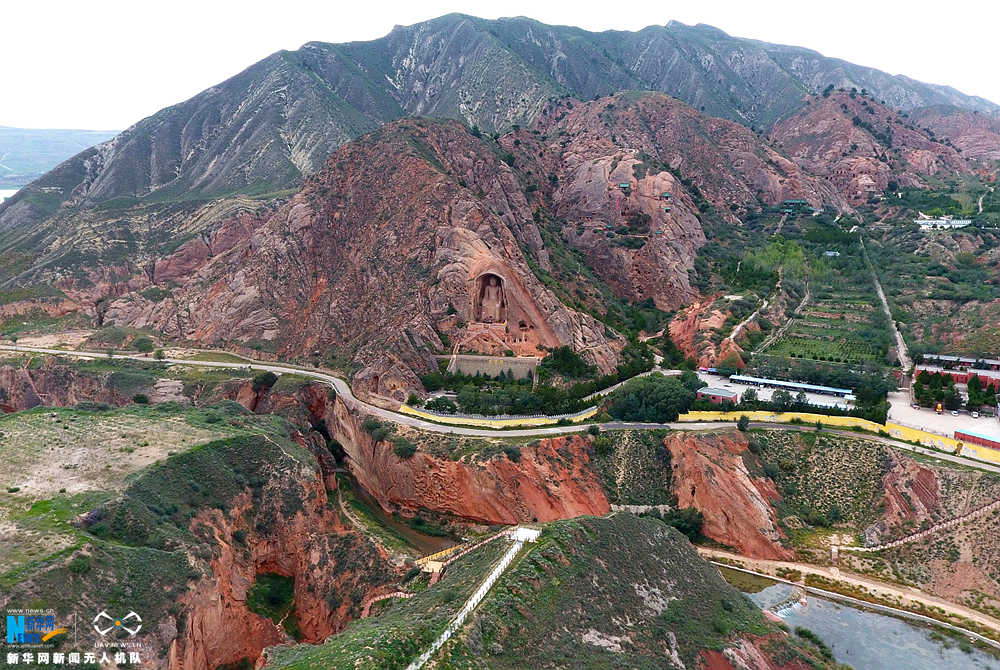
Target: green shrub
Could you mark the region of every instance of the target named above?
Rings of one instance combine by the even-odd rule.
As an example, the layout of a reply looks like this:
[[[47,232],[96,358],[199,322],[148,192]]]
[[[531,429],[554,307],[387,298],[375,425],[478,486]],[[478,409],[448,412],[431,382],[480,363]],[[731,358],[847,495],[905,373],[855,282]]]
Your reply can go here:
[[[416,445],[406,438],[398,437],[393,440],[394,448],[394,453],[400,458],[404,459],[409,459],[416,453],[417,449]]]
[[[87,556],[78,553],[70,562],[68,565],[68,569],[75,574],[83,574],[89,571],[91,567],[90,560]]]
[[[362,424],[362,428],[370,434],[374,442],[379,442],[386,439],[392,431],[392,428],[373,417],[367,417]]]
[[[278,379],[277,375],[270,371],[264,371],[254,376],[253,381],[253,388],[255,392],[258,392],[265,389],[269,389],[274,386]]]
[[[132,399],[134,403],[139,404],[149,404],[150,400],[148,395],[139,393],[141,394],[135,394]]]
[[[142,353],[148,353],[153,351],[154,347],[153,341],[147,337],[139,337],[133,341],[133,345],[134,349]]]
[[[247,595],[247,607],[254,613],[264,617],[269,618],[277,624],[281,623],[287,632],[297,640],[302,637],[295,614],[294,589],[294,578],[272,573],[259,574]]]

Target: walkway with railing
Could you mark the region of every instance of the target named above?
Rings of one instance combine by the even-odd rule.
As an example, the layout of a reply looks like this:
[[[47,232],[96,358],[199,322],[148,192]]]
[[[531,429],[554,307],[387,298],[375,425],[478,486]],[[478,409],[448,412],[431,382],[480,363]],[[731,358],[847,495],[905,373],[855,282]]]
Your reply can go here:
[[[420,670],[430,659],[461,627],[468,616],[483,599],[526,542],[534,542],[540,531],[523,527],[519,527],[510,533],[514,542],[484,581],[468,600],[456,616],[436,640],[415,660],[408,666],[406,670]]]
[[[839,551],[874,552],[893,548],[925,538],[940,531],[949,529],[968,521],[978,518],[996,510],[1000,509],[1000,500],[996,500],[988,504],[961,516],[935,524],[925,529],[903,537],[888,543],[865,547],[840,545],[836,547]]]

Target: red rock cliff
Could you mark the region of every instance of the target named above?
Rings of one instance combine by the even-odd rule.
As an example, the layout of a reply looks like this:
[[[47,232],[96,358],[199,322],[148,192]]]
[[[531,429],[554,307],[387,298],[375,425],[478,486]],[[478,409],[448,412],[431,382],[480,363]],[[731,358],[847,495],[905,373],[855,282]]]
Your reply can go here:
[[[371,436],[360,427],[360,421],[338,398],[325,409],[324,420],[331,433],[346,450],[348,466],[362,486],[387,509],[399,508],[407,510],[423,509],[486,523],[514,524],[519,522],[548,521],[588,514],[607,514],[611,509],[601,485],[590,467],[590,457],[585,439],[578,435],[543,439],[534,445],[522,447],[520,458],[516,461],[502,455],[482,462],[450,461],[419,451],[409,459],[398,458],[389,442],[373,443]]]
[[[360,613],[361,594],[395,578],[387,559],[366,539],[343,524],[339,516],[328,503],[328,486],[318,470],[301,465],[291,470],[284,464],[270,476],[263,495],[265,510],[255,509],[249,494],[241,494],[226,515],[216,509],[201,512],[192,522],[192,528],[214,539],[219,551],[210,561],[211,574],[197,582],[182,599],[181,605],[188,615],[169,648],[168,665],[171,670],[200,670],[238,661],[244,657],[255,660],[265,647],[289,641],[287,634],[273,622],[248,610],[246,597],[258,573],[277,573],[295,579],[295,613],[304,642],[315,643],[342,629]],[[237,530],[243,530],[245,539],[233,539]],[[289,506],[296,512],[287,514]],[[324,449],[326,445],[310,445]]]
[[[701,511],[704,517],[703,533],[708,537],[748,556],[762,558],[790,558],[793,552],[780,546],[782,534],[770,501],[780,497],[770,479],[751,476],[743,460],[743,455],[749,448],[744,434],[733,431],[721,434],[699,435],[675,433],[665,438],[665,444],[670,451],[673,471],[673,488],[680,508],[693,507]]]

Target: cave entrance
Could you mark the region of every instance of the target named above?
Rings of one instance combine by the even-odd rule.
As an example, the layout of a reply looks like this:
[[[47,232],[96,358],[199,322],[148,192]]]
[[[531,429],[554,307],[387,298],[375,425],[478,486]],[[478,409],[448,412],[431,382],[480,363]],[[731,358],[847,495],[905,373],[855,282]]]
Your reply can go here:
[[[331,435],[324,419],[320,419],[311,421],[312,428],[322,435],[328,449],[332,454],[337,464],[342,465],[346,457],[346,453],[342,445],[335,439]]]
[[[507,317],[507,302],[503,278],[493,273],[485,273],[476,279],[474,312],[475,320],[482,323],[503,323]]]

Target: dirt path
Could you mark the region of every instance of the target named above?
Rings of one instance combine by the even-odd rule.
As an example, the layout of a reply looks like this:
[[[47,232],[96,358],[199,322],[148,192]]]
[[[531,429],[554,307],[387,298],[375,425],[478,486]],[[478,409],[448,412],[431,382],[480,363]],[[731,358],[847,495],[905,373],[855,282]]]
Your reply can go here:
[[[937,523],[921,531],[916,532],[885,544],[870,546],[871,547],[838,546],[839,551],[874,552],[903,545],[932,535],[942,530],[947,530],[963,523],[985,515],[1000,508],[1000,500],[996,500],[961,516]]]
[[[982,214],[983,210],[983,200],[986,193],[981,194],[978,200],[978,214]],[[989,189],[989,192],[993,192],[995,188],[991,186]]]
[[[774,234],[776,236],[780,234],[788,215],[784,214],[781,218],[775,231]]]
[[[884,312],[888,319],[890,327],[895,337],[900,364],[904,371],[909,371],[912,366],[912,361],[910,357],[905,343],[898,329],[894,320],[877,273],[874,268],[868,256],[866,248],[864,244],[863,237],[859,236],[865,261],[872,275],[876,290],[882,305]]]
[[[882,582],[869,577],[833,568],[818,566],[806,563],[749,558],[742,555],[714,549],[698,547],[698,553],[704,557],[737,561],[751,570],[773,576],[779,568],[797,570],[804,575],[810,574],[864,588],[873,595],[891,600],[898,598],[904,602],[909,601],[928,607],[937,607],[947,613],[959,616],[975,622],[996,631],[1000,632],[1000,620],[972,609],[924,592],[916,588]]]

